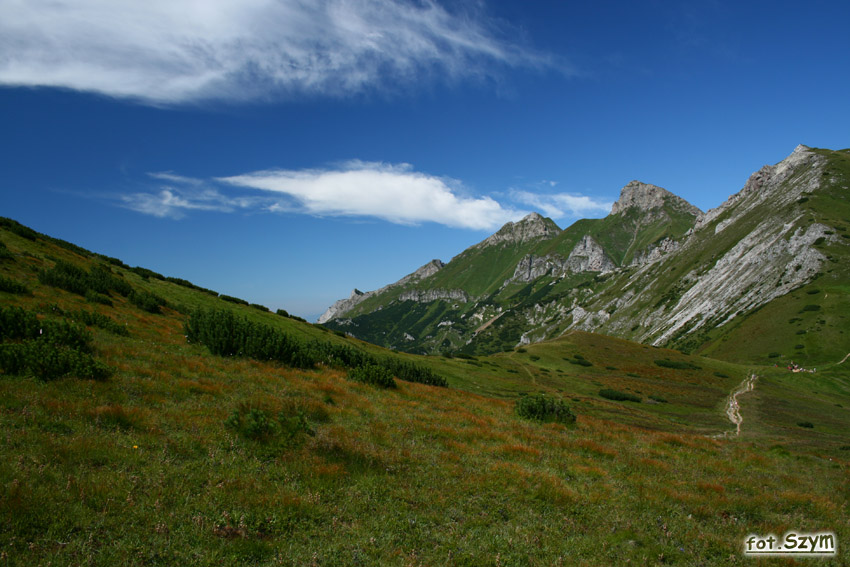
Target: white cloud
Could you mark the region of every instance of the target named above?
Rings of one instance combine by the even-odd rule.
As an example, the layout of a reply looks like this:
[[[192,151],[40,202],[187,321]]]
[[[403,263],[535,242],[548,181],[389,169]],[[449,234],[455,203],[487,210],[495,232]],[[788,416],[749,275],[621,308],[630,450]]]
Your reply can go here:
[[[550,194],[546,193],[536,193],[520,190],[513,190],[510,195],[514,201],[531,207],[549,217],[554,219],[563,218],[584,218],[595,217],[609,214],[614,201],[607,201],[584,195],[565,193]],[[549,186],[554,186],[554,182],[548,182]]]
[[[277,203],[271,210],[299,211],[318,216],[359,216],[376,217],[398,224],[415,224],[433,222],[460,228],[491,230],[509,221],[521,218],[526,212],[506,208],[490,197],[466,197],[459,194],[460,182],[416,172],[408,165],[393,165],[354,161],[338,169],[310,170],[271,170],[224,178],[217,180],[232,185],[261,190],[286,197],[290,202]]]
[[[150,173],[149,177],[169,183],[159,185],[151,191],[126,194],[119,197],[121,206],[142,213],[162,218],[183,218],[188,210],[231,212],[241,209],[251,209],[262,205],[262,200],[243,196],[236,198],[225,195],[215,188],[210,186],[202,180],[180,176],[169,173]]]
[[[400,84],[414,85],[424,75],[451,79],[492,74],[497,67],[557,67],[568,73],[566,66],[501,38],[494,24],[479,12],[450,13],[434,0],[142,0],[1,0],[0,7],[0,85],[62,87],[165,104],[207,99],[256,99],[314,93],[341,95]]]

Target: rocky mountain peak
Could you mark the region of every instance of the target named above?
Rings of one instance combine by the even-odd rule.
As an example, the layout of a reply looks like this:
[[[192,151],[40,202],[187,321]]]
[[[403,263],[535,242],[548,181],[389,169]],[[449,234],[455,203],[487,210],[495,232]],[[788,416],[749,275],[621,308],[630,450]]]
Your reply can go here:
[[[622,188],[620,197],[612,207],[611,214],[621,213],[631,208],[636,208],[642,211],[649,211],[655,209],[662,208],[666,203],[671,204],[696,216],[702,214],[700,210],[683,199],[660,187],[650,184],[646,184],[634,179]]]
[[[546,239],[554,237],[561,232],[561,229],[550,219],[544,217],[538,213],[532,212],[516,222],[508,222],[497,232],[480,243],[476,247],[482,247],[505,243],[522,243],[537,239]]]

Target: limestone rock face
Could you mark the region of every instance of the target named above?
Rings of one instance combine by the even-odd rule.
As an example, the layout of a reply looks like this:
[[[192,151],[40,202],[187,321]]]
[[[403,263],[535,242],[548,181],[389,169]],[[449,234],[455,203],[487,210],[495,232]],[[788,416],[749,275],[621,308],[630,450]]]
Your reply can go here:
[[[545,218],[535,212],[528,215],[516,223],[510,222],[504,225],[500,230],[474,247],[482,248],[495,245],[511,243],[523,243],[538,239],[551,238],[560,233],[560,229],[552,221]]]
[[[606,272],[614,270],[616,266],[612,260],[607,255],[601,245],[596,242],[591,236],[585,235],[582,239],[573,249],[568,257],[566,270],[575,273],[588,271],[595,272]]]
[[[439,300],[443,300],[456,301],[464,303],[470,300],[468,294],[462,290],[433,289],[431,290],[412,290],[402,293],[399,297],[399,301],[406,301],[410,300],[423,303]]]
[[[622,188],[620,198],[614,204],[611,211],[612,215],[619,214],[631,208],[636,208],[642,211],[649,211],[663,207],[667,203],[672,204],[678,208],[696,215],[702,214],[700,210],[683,199],[660,187],[634,180]]]
[[[365,293],[355,288],[347,299],[342,299],[337,301],[332,305],[318,318],[317,322],[321,324],[340,316],[349,311],[361,302],[371,296],[372,292]]]
[[[818,166],[825,161],[808,147],[799,144],[786,159],[773,166],[766,165],[751,175],[743,188],[737,193],[731,196],[721,205],[699,216],[694,227],[695,231],[701,230],[729,211],[730,215],[715,226],[715,234],[720,232],[759,205],[769,199],[777,208],[796,200],[804,193],[816,190],[819,186],[819,178],[811,175],[799,182],[791,184],[786,191],[776,191],[779,186],[802,167],[811,166]]]
[[[656,244],[643,251],[640,251],[636,253],[630,264],[632,266],[640,266],[656,262],[666,255],[676,251],[681,247],[681,242],[669,238],[665,238]]]
[[[513,275],[505,284],[513,281],[530,282],[547,275],[563,276],[569,273],[592,272],[606,272],[614,270],[616,266],[603,249],[591,236],[585,235],[579,243],[575,246],[566,259],[562,256],[555,254],[540,256],[530,254],[523,257],[517,265]]]
[[[384,292],[392,288],[422,280],[436,273],[446,265],[438,259],[435,259],[421,267],[414,272],[402,278],[396,282],[374,291],[363,292],[355,288],[347,299],[338,300],[324,313],[318,318],[317,323],[322,324],[332,319],[335,319],[343,316],[365,300],[371,297]]]

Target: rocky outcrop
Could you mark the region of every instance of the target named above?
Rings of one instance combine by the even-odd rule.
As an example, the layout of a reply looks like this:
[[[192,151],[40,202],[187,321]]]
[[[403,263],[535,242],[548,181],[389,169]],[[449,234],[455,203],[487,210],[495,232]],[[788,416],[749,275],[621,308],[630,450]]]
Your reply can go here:
[[[730,196],[721,206],[709,210],[698,217],[694,227],[695,231],[701,230],[726,213],[732,211],[729,215],[715,226],[715,233],[719,233],[728,226],[768,199],[777,208],[799,199],[803,193],[815,191],[819,186],[820,180],[817,174],[820,170],[817,166],[825,161],[805,145],[798,145],[787,158],[773,166],[766,165],[751,175],[743,188],[737,193]],[[802,167],[807,167],[808,171],[804,178],[790,185],[785,192],[775,190]]]
[[[340,318],[349,312],[365,300],[376,295],[383,293],[393,288],[423,280],[433,275],[446,265],[438,259],[435,259],[410,274],[393,283],[374,291],[363,292],[355,288],[347,299],[338,300],[324,313],[318,318],[317,323],[322,324],[332,319]]]
[[[571,272],[575,273],[588,271],[595,272],[606,272],[614,270],[616,266],[603,249],[591,236],[585,235],[577,245],[573,249],[568,257],[565,272]]]
[[[827,237],[827,226],[812,223],[807,229],[794,228],[794,221],[777,227],[768,222],[760,225],[725,254],[706,273],[690,278],[693,283],[669,311],[658,314],[654,324],[659,332],[652,342],[660,346],[677,334],[691,333],[707,325],[716,326],[725,324],[741,313],[755,309],[810,281],[819,271],[826,257],[812,246],[819,239]]]
[[[512,282],[530,282],[547,275],[563,276],[569,273],[592,272],[606,272],[616,269],[615,264],[607,255],[602,247],[590,235],[585,235],[582,239],[573,249],[567,258],[556,254],[541,256],[530,254],[523,257],[517,265],[511,278],[505,284]]]
[[[612,215],[620,214],[631,208],[636,208],[642,211],[649,211],[661,208],[666,204],[671,205],[680,210],[696,215],[703,214],[700,210],[683,199],[660,187],[633,180],[622,188],[620,197],[614,204],[611,211]]]
[[[560,228],[552,221],[543,217],[537,213],[532,213],[517,222],[510,222],[506,224],[497,232],[472,248],[481,248],[489,246],[504,244],[529,242],[535,240],[552,238],[561,232]]]
[[[395,287],[423,280],[431,276],[436,273],[446,265],[440,259],[435,259],[421,267],[411,274],[404,277],[398,281],[377,291],[383,291],[392,287]]]
[[[455,301],[465,303],[470,300],[468,294],[462,290],[455,289],[451,290],[447,289],[432,289],[430,290],[412,290],[404,292],[399,296],[399,301],[413,301],[421,303],[426,303],[439,300]]]
[[[318,318],[317,323],[322,324],[330,320],[341,316],[348,312],[364,300],[374,294],[374,292],[365,293],[355,288],[347,299],[342,299],[337,301],[331,306]]]
[[[629,265],[632,266],[640,266],[656,262],[668,254],[674,252],[680,248],[681,244],[680,242],[669,238],[665,238],[656,244],[649,247],[646,250],[637,252]]]

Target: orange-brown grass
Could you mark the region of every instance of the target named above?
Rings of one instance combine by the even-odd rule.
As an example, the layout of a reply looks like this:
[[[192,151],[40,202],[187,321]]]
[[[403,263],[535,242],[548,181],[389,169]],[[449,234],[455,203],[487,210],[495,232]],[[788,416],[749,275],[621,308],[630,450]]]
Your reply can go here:
[[[397,390],[381,390],[348,380],[344,369],[297,370],[253,361],[210,356],[202,346],[185,344],[182,315],[168,309],[161,315],[146,314],[118,297],[113,308],[90,306],[80,297],[38,285],[31,268],[50,264],[41,258],[20,260],[0,268],[25,279],[35,296],[1,296],[20,305],[57,304],[64,309],[94,309],[128,325],[130,337],[117,337],[92,328],[97,356],[115,368],[114,376],[102,384],[67,378],[44,384],[30,378],[3,376],[0,384],[0,553],[7,565],[281,564],[286,565],[581,565],[670,564],[719,566],[745,562],[740,551],[747,533],[779,533],[785,529],[833,530],[841,542],[850,541],[846,459],[832,461],[793,451],[770,451],[757,438],[713,440],[695,433],[722,422],[726,383],[705,370],[706,389],[700,393],[691,376],[653,367],[650,360],[678,354],[646,349],[642,364],[628,365],[627,358],[643,347],[623,343],[623,351],[583,352],[595,365],[587,372],[570,368],[569,380],[580,380],[579,402],[569,402],[579,419],[572,426],[526,422],[514,414],[512,400],[399,381]],[[613,385],[682,400],[694,394],[714,420],[692,425],[688,408],[653,406],[652,411],[671,410],[678,421],[663,420],[641,405],[627,406],[597,399],[607,356],[620,371],[609,373]],[[304,413],[311,431],[291,440],[252,440],[224,424],[235,409],[262,408],[271,417]],[[117,267],[132,284],[189,305],[210,305],[220,301],[165,282],[147,282]],[[291,329],[295,322],[229,304],[237,312]],[[491,377],[510,392],[529,388],[510,373]],[[576,332],[574,344],[587,349],[610,340]],[[10,249],[46,253],[0,230]],[[86,265],[87,260],[52,246],[49,254]],[[574,385],[536,371],[537,379],[565,389]],[[336,338],[304,324],[302,335]],[[496,356],[522,368],[517,352]],[[621,376],[634,369],[643,379]]]

